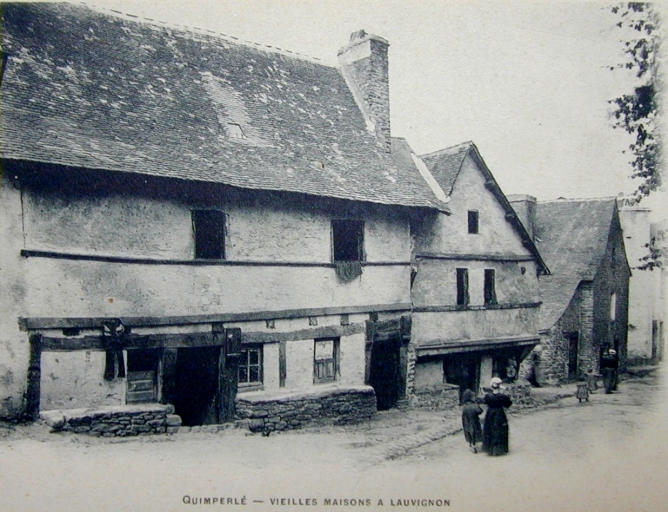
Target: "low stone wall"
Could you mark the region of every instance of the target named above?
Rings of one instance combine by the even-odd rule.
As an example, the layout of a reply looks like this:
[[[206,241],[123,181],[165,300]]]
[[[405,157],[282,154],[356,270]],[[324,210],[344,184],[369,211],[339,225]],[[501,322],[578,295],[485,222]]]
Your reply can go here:
[[[65,431],[103,437],[130,436],[149,434],[176,433],[181,423],[180,417],[174,414],[174,409],[173,405],[151,404],[137,404],[135,405],[112,406],[90,409],[51,410],[41,412],[40,416],[51,428],[53,432]]]
[[[502,392],[510,396],[513,403],[513,407],[520,408],[536,406],[536,400],[532,397],[531,390],[532,388],[530,383],[522,378],[513,383],[504,383],[502,386]]]
[[[459,406],[459,387],[456,385],[444,383],[432,387],[415,390],[409,401],[411,407],[422,408],[432,410],[444,410]]]
[[[356,423],[369,419],[376,413],[376,399],[374,389],[369,386],[348,387],[342,388],[329,386],[315,392],[305,393],[274,393],[269,395],[263,392],[252,392],[239,395],[236,401],[236,414],[238,419],[246,421],[249,429],[254,432],[268,432],[302,428],[308,426],[332,424],[338,425]]]

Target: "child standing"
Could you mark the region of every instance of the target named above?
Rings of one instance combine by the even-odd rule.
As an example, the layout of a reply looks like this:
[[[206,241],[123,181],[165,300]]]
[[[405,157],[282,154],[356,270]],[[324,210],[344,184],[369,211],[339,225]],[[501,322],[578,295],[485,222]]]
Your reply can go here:
[[[472,390],[466,389],[462,396],[462,422],[465,438],[474,454],[478,452],[477,444],[482,440],[482,431],[479,417],[483,410],[475,401],[475,395]]]

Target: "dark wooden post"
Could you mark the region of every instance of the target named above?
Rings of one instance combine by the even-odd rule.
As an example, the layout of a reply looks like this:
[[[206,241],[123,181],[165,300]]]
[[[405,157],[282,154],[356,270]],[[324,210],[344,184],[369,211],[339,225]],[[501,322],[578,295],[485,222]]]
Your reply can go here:
[[[235,414],[235,403],[238,385],[238,369],[241,346],[241,330],[238,328],[224,328],[223,324],[213,324],[214,342],[220,347],[219,364],[219,386],[216,403],[217,414],[219,423],[232,420]]]
[[[37,420],[39,416],[40,402],[41,359],[42,343],[42,338],[41,334],[33,334],[29,336],[30,350],[30,354],[27,381],[26,400],[26,418],[32,421]]]

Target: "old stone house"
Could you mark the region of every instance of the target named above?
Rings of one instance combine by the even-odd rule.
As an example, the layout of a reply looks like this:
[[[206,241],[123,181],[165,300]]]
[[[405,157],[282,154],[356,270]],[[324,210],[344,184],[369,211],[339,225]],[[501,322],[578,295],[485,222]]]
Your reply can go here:
[[[530,236],[503,193],[473,142],[466,143],[424,155],[420,159],[448,197],[451,214],[431,213],[415,228],[414,273],[412,286],[413,314],[411,347],[414,352],[414,374],[410,385],[414,404],[436,407],[455,404],[466,387],[476,391],[488,385],[492,376],[498,376],[510,383],[515,381],[520,363],[538,341],[539,283],[549,271]]]
[[[510,196],[511,202],[520,215],[536,241],[537,246],[552,272],[539,281],[541,306],[540,317],[541,341],[539,350],[526,362],[532,362],[533,369],[527,363],[524,372],[534,371],[538,383],[555,383],[568,381],[591,371],[600,371],[600,358],[604,349],[608,347],[616,349],[621,369],[625,367],[627,355],[627,324],[630,268],[627,261],[617,205],[615,198],[589,199],[561,199],[553,201],[536,201],[532,196]]]
[[[287,52],[246,44],[213,34],[184,30],[68,4],[4,4],[2,11],[2,53],[6,59],[1,84],[2,183],[0,189],[0,269],[3,291],[0,295],[0,416],[35,415],[41,410],[120,406],[137,403],[171,403],[186,425],[218,423],[237,416],[254,418],[268,428],[290,428],[320,418],[350,421],[370,416],[377,407],[373,386],[393,378],[397,384],[385,402],[388,406],[404,396],[410,332],[412,227],[448,208],[436,185],[429,185],[417,166],[396,165],[391,151],[386,40],[359,32],[340,53],[340,67],[329,67]],[[491,260],[492,268],[511,266],[518,275],[511,280],[534,280],[538,265],[519,239],[513,245],[527,271],[519,274],[520,263]],[[522,323],[526,309],[497,309],[488,314]],[[499,285],[499,305],[526,301],[512,297]],[[481,234],[488,225],[481,213]],[[384,375],[390,361],[393,376]]]

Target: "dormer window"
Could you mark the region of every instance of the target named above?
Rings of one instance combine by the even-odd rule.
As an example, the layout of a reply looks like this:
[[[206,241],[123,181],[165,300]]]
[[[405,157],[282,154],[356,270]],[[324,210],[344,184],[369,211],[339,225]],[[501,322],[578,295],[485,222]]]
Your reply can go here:
[[[228,137],[234,139],[245,139],[246,136],[240,124],[236,123],[227,123],[226,129]]]
[[[478,211],[474,210],[468,210],[468,233],[473,234],[477,234],[479,231],[479,215]]]

